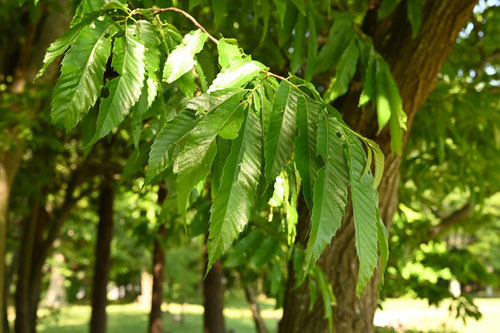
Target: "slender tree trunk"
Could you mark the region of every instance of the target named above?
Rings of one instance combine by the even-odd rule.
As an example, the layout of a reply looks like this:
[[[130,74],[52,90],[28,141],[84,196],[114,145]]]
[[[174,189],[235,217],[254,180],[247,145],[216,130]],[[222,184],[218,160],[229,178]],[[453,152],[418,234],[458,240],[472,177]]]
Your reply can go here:
[[[6,308],[7,301],[6,294],[7,287],[5,283],[6,271],[5,257],[6,253],[7,224],[8,218],[8,210],[11,186],[18,170],[22,155],[23,149],[23,144],[17,144],[19,145],[12,150],[0,145],[0,333],[3,333],[5,327],[4,323],[8,319],[4,317],[7,313]]]
[[[54,253],[53,258],[54,265],[52,265],[50,272],[50,280],[48,289],[45,298],[42,302],[44,306],[57,309],[61,307],[66,304],[66,291],[64,283],[65,282],[65,278],[61,270],[61,267],[64,263],[65,259],[62,253]]]
[[[56,11],[51,11],[43,24],[35,22],[29,25],[24,44],[16,64],[14,79],[11,89],[11,93],[23,93],[27,82],[31,82],[39,69],[47,47],[54,39],[66,30],[71,18],[69,5],[66,0],[57,0],[62,10]],[[16,293],[16,317],[15,328],[16,332],[36,332],[36,313],[41,285],[41,272],[37,272],[37,265],[33,265],[29,258],[33,259],[34,239],[40,235],[33,235],[33,231],[37,229],[38,218],[35,218],[27,223],[30,224],[24,234],[30,242],[26,244],[22,242],[20,251],[25,253],[27,257],[23,256],[17,272],[23,276],[18,278]],[[5,321],[4,316],[6,312],[4,306],[6,302],[4,292],[7,288],[4,280],[6,231],[7,211],[10,191],[10,187],[18,170],[24,148],[25,143],[16,139],[16,133],[12,133],[12,139],[18,142],[13,152],[7,151],[0,142],[0,301],[0,323]],[[59,72],[57,62],[50,67],[41,81],[51,84]],[[7,174],[8,187],[4,187],[4,178]],[[33,284],[33,271],[38,278]],[[3,333],[4,325],[0,325],[0,333]],[[36,216],[40,212],[34,211],[31,215]],[[19,107],[15,106],[12,112],[16,112]],[[33,113],[39,111],[34,108]]]
[[[224,294],[222,282],[223,270],[220,260],[214,263],[210,271],[203,280],[203,286],[204,324],[203,333],[225,333],[225,325],[223,312],[224,306]],[[205,264],[203,274],[205,274],[208,262],[207,244],[205,240],[204,251]]]
[[[164,221],[159,221],[160,223],[157,234],[154,241],[153,258],[153,281],[151,303],[151,308],[149,320],[149,333],[163,333],[163,328],[162,311],[161,307],[163,298],[163,287],[165,263],[165,249],[163,244],[166,234],[166,226]],[[158,193],[158,204],[161,206],[166,197],[167,193],[165,186],[161,183]]]
[[[267,333],[268,331],[264,321],[261,315],[259,306],[253,288],[249,285],[248,285],[244,288],[245,294],[245,296],[249,305],[255,325],[257,333]]]
[[[411,29],[407,21],[406,8],[406,1],[402,1],[393,14],[383,21],[377,22],[376,7],[369,11],[363,26],[364,31],[373,38],[375,47],[389,63],[393,75],[399,87],[404,109],[408,117],[408,130],[405,134],[404,143],[408,140],[415,114],[425,101],[437,82],[437,76],[445,60],[454,44],[459,31],[464,26],[471,14],[476,0],[443,0],[441,1],[428,1],[424,4],[420,33],[414,40],[411,36]],[[352,207],[348,207],[341,227],[333,241],[320,258],[320,264],[331,283],[338,303],[333,309],[334,316],[333,321],[334,331],[343,333],[358,332],[374,332],[373,319],[378,300],[377,286],[381,276],[378,270],[359,300],[355,295],[358,265],[355,247]],[[390,154],[390,137],[387,129],[376,137],[376,114],[368,109],[362,113],[357,107],[360,92],[358,86],[353,84],[347,95],[337,101],[336,105],[352,128],[364,135],[376,140],[386,155],[386,160],[384,176],[379,189],[379,200],[381,216],[389,231],[398,202],[399,170],[401,158]],[[290,279],[285,297],[283,318],[279,328],[280,333],[309,332],[328,332],[328,323],[323,318],[323,305],[321,300],[317,301],[311,312],[307,311],[309,304],[309,297],[306,285],[293,290],[294,276],[290,265]],[[299,224],[308,225],[309,218],[299,220]],[[303,204],[300,210],[308,210]]]
[[[106,317],[107,295],[107,286],[109,277],[110,263],[110,246],[112,238],[113,218],[113,211],[114,195],[112,185],[109,181],[105,181],[102,186],[99,201],[99,220],[95,256],[94,274],[92,288],[92,295],[91,299],[92,309],[90,323],[90,333],[102,333],[106,332]]]
[[[41,203],[37,198],[32,206],[32,214],[30,218],[26,220],[26,224],[24,227],[24,232],[22,238],[20,253],[20,257],[23,258],[19,263],[16,292],[16,310],[15,329],[16,333],[30,333],[34,331],[32,319],[33,316],[31,303],[32,291],[31,279],[33,255],[37,228],[40,221]]]

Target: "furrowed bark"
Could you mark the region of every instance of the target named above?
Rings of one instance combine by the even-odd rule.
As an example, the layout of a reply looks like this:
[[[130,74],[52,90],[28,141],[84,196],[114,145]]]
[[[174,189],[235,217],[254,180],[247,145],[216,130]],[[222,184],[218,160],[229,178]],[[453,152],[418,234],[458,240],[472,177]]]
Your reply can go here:
[[[411,36],[411,29],[407,20],[405,0],[400,4],[393,14],[383,21],[377,21],[376,7],[370,10],[363,25],[364,32],[373,37],[375,47],[389,63],[394,78],[399,88],[405,111],[408,117],[408,130],[404,136],[404,146],[409,138],[415,114],[425,101],[435,86],[438,74],[446,58],[454,45],[458,33],[468,20],[477,0],[444,1],[428,1],[424,4],[420,34],[413,40]],[[333,323],[335,332],[374,332],[373,320],[378,298],[377,288],[381,273],[377,271],[359,300],[355,295],[358,266],[355,246],[352,210],[348,207],[340,229],[332,242],[327,248],[320,259],[320,264],[331,283],[338,303],[333,309],[334,316]],[[402,157],[390,154],[390,135],[387,129],[376,137],[377,127],[376,114],[368,109],[362,112],[357,108],[360,92],[359,85],[352,84],[349,92],[335,103],[337,108],[342,111],[344,118],[352,128],[361,134],[377,141],[386,156],[384,177],[379,187],[379,200],[381,216],[389,231],[398,202],[399,170]],[[319,299],[312,311],[308,313],[309,297],[306,285],[293,290],[293,272],[290,271],[291,283],[289,280],[284,305],[284,315],[279,331],[283,333],[306,332],[328,332],[328,323],[323,317],[323,305]],[[300,219],[299,224],[308,225],[310,219]],[[308,209],[303,204],[298,208],[303,211]]]

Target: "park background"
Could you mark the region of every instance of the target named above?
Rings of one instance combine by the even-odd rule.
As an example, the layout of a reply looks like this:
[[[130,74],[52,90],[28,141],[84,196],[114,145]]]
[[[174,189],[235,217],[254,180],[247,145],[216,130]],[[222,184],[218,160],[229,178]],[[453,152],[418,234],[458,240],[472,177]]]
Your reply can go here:
[[[316,301],[321,311],[318,321],[327,322],[322,315],[330,309],[334,327],[343,320],[367,322],[351,328],[352,332],[499,332],[500,303],[500,5],[499,1],[365,0],[308,1],[304,0],[129,1],[131,8],[176,7],[188,12],[215,37],[235,38],[244,51],[282,77],[290,73],[311,81],[324,100],[337,108],[349,125],[356,131],[378,142],[387,158],[382,187],[397,178],[397,184],[379,204],[385,221],[393,219],[389,237],[389,256],[383,284],[368,286],[379,296],[371,300],[378,310],[359,314],[344,316],[338,314],[365,301],[354,298],[356,274],[345,268],[340,277],[317,271],[309,283],[308,297]],[[5,239],[2,297],[3,332],[86,332],[91,321],[105,325],[90,326],[92,332],[131,332],[154,331],[155,317],[166,332],[220,332],[220,327],[233,332],[275,332],[282,317],[284,300],[291,287],[287,285],[290,244],[281,224],[291,216],[288,204],[294,190],[284,182],[277,184],[269,205],[271,226],[254,220],[205,278],[206,258],[206,231],[210,214],[210,191],[199,185],[192,195],[185,226],[175,207],[175,181],[170,174],[145,186],[147,158],[156,129],[146,117],[138,124],[128,119],[89,149],[88,125],[68,131],[55,125],[50,117],[52,96],[60,71],[60,59],[49,67],[45,76],[33,83],[49,45],[69,28],[73,15],[86,6],[101,6],[110,1],[0,0],[0,220]],[[369,107],[358,111],[363,55],[349,47],[355,33],[370,36],[377,51],[390,67],[409,120],[400,149],[393,149],[392,130],[378,131],[366,122],[376,122]],[[201,83],[184,82],[177,87],[164,83],[166,94],[153,102],[152,113],[174,108],[201,92]],[[219,71],[214,47],[207,46],[197,58],[209,83]],[[157,15],[177,28],[182,36],[195,28],[190,20],[176,13]],[[313,303],[301,304],[305,323],[310,313],[319,313]],[[350,264],[356,260],[353,242],[348,252]],[[340,295],[344,287],[353,297]],[[146,131],[138,137],[137,126]]]

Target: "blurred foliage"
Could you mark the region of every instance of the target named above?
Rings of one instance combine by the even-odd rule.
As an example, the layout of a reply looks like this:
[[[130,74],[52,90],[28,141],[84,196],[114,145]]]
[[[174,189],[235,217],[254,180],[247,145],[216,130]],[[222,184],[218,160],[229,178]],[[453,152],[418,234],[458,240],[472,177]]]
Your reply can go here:
[[[457,297],[449,292],[450,281],[455,280],[475,291],[490,286],[498,286],[500,270],[500,158],[500,79],[499,75],[500,7],[493,1],[480,1],[473,19],[462,31],[450,56],[443,68],[435,90],[414,120],[413,132],[404,156],[400,193],[400,207],[391,232],[391,256],[382,291],[383,296],[415,295],[429,300],[434,305],[445,299],[452,299],[455,313],[460,316],[479,317],[469,292]],[[207,189],[197,187],[190,196],[191,208],[187,213],[188,236],[177,213],[175,184],[168,184],[169,194],[163,209],[157,206],[156,186],[141,187],[145,176],[143,168],[154,135],[186,100],[176,95],[173,87],[165,85],[163,96],[155,101],[145,117],[152,120],[139,138],[135,137],[132,121],[126,121],[113,145],[119,150],[112,158],[118,164],[121,177],[117,186],[115,230],[112,251],[111,281],[120,286],[132,285],[130,300],[137,295],[141,272],[150,267],[152,242],[155,236],[159,216],[168,222],[166,245],[166,298],[182,302],[197,295],[202,274],[202,237],[209,220],[209,195]],[[18,57],[31,25],[50,10],[60,10],[57,1],[18,1],[0,0],[0,69],[0,140],[12,148],[20,139],[28,143],[13,192],[9,237],[11,254],[18,244],[22,222],[29,216],[32,199],[44,190],[49,207],[63,201],[65,183],[78,160],[89,151],[82,148],[90,139],[85,137],[86,124],[67,135],[49,123],[50,88],[29,86],[24,94],[7,93],[15,75],[9,61]],[[293,61],[296,74],[303,77],[307,71],[303,60],[317,54],[306,46],[313,44],[312,34],[316,33],[321,47],[325,43],[335,15],[330,1],[304,2],[281,11],[270,1],[216,1],[210,6],[207,1],[145,1],[131,1],[141,7],[174,5],[186,9],[215,35],[236,38],[243,49],[268,65],[273,72],[287,74]],[[287,227],[294,218],[287,208],[297,191],[289,172],[283,174],[283,182],[273,195],[273,206],[255,218],[255,224],[243,232],[238,242],[225,257],[226,286],[231,289],[261,280],[260,291],[282,302],[286,278],[286,260],[293,255],[290,245],[296,235]],[[70,301],[78,299],[77,294],[83,289],[85,301],[89,295],[97,221],[96,210],[97,193],[92,193],[80,201],[61,231],[60,244],[54,249],[65,256],[64,272]],[[432,227],[469,202],[472,208],[468,216],[431,242],[426,239]],[[214,46],[207,44],[199,59],[209,83],[213,80],[217,71]],[[333,7],[350,11],[356,23],[361,18],[367,1],[339,0]],[[186,32],[192,28],[191,23],[171,12],[159,15]],[[318,91],[324,93],[331,77],[336,75],[332,65],[323,75],[313,78]],[[294,37],[298,23],[308,20],[304,44],[297,43]],[[324,288],[318,291],[321,274],[310,277],[311,294],[328,293]],[[307,5],[308,18],[301,13]],[[161,112],[165,117],[150,117]],[[134,140],[138,150],[131,150]]]

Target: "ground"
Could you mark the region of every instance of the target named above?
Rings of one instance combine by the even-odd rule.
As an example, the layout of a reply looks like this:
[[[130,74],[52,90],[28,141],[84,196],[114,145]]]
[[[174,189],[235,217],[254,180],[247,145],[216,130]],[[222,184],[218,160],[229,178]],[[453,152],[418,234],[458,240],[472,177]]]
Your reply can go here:
[[[390,299],[385,302],[382,310],[378,311],[375,318],[376,326],[384,326],[403,327],[407,329],[416,329],[426,332],[436,332],[495,333],[499,332],[500,304],[500,298],[493,299],[478,299],[477,303],[483,313],[483,319],[478,322],[470,320],[465,327],[461,320],[450,317],[445,304],[440,309],[428,308],[425,301],[406,299]],[[88,320],[90,313],[90,307],[83,305],[65,307],[62,311],[49,313],[45,310],[41,311],[42,320],[39,326],[39,333],[83,333],[88,331]],[[108,325],[110,333],[121,333],[142,332],[146,331],[148,308],[139,304],[135,303],[122,305],[109,305],[108,310]],[[166,312],[165,319],[165,332],[201,333],[203,307],[198,304],[171,304],[163,306]],[[236,333],[251,333],[255,332],[251,315],[244,301],[236,299],[228,301],[224,312],[226,317],[226,329]],[[281,315],[280,311],[273,309],[273,303],[269,300],[261,301],[262,313],[271,332],[275,331],[277,323]]]

